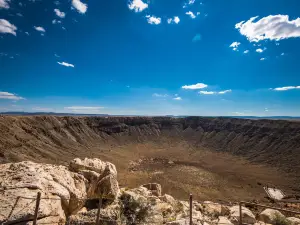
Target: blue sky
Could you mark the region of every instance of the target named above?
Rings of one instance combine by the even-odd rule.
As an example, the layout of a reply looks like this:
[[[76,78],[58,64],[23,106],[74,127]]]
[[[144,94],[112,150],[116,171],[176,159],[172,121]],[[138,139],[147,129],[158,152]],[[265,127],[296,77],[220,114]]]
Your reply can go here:
[[[129,115],[190,115],[217,116],[242,115],[265,116],[279,115],[300,116],[300,72],[299,68],[300,50],[300,4],[298,0],[253,0],[249,1],[233,0],[147,0],[66,0],[0,0],[0,111],[40,111],[90,113],[103,113]]]

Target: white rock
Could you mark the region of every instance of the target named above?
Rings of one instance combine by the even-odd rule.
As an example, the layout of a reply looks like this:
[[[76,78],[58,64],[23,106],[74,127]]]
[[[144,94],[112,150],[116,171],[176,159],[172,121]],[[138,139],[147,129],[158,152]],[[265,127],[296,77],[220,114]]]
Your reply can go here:
[[[277,215],[281,217],[285,218],[285,217],[280,211],[272,209],[265,209],[264,211],[260,213],[258,218],[259,220],[264,222],[267,223],[272,223],[274,219],[276,216]]]
[[[222,216],[221,215],[218,219],[217,225],[218,224],[223,225],[221,224],[228,225],[233,225],[230,220],[226,217]]]
[[[242,207],[242,219],[243,223],[252,224],[254,224],[256,221],[254,214],[248,208],[244,207]],[[230,221],[235,224],[238,224],[240,219],[240,212],[238,204],[237,206],[230,207]]]
[[[300,219],[295,217],[287,217],[286,219],[294,225],[299,225],[300,223]]]

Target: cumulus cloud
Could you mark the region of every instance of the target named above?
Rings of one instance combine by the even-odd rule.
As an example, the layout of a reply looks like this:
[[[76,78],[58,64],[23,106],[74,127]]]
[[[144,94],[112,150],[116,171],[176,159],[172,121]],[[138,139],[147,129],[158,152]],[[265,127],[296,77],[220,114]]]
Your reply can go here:
[[[191,5],[195,3],[195,0],[189,0],[188,4]]]
[[[168,97],[168,95],[166,94],[161,94],[155,93],[151,96],[156,97]]]
[[[55,14],[59,17],[61,18],[65,18],[65,16],[66,14],[58,9],[54,9]]]
[[[272,89],[271,87],[271,90],[278,91],[286,91],[296,89],[300,89],[300,86],[286,86],[284,87],[280,87],[274,88]]]
[[[0,19],[0,33],[8,33],[12,34],[16,36],[16,32],[17,28],[16,26],[12,24],[8,21],[4,19]]]
[[[238,51],[238,46],[242,43],[238,42],[234,42],[228,47],[231,47],[234,51]]]
[[[177,16],[173,17],[175,18],[171,18],[167,19],[168,24],[174,23],[177,24],[180,22],[180,18]]]
[[[12,93],[6,92],[0,92],[0,99],[14,100],[16,101],[20,100],[24,100],[25,98],[18,96]]]
[[[3,8],[8,9],[9,7],[8,1],[9,2],[11,1],[9,0],[0,0],[0,8]]]
[[[263,61],[267,59],[266,58],[262,58],[259,60]]]
[[[88,7],[87,4],[83,3],[79,0],[72,0],[72,6],[76,9],[77,9],[78,12],[82,14],[86,13]]]
[[[196,84],[190,85],[186,85],[182,86],[182,89],[188,89],[192,90],[201,89],[208,87],[209,86],[203,83],[198,83]]]
[[[58,64],[66,67],[70,67],[74,68],[75,66],[72,64],[64,62],[57,62]]]
[[[38,26],[34,26],[34,29],[40,32],[44,33],[47,31],[42,27]]]
[[[193,19],[197,18],[196,17],[196,16],[193,12],[189,11],[190,12],[186,12],[186,15],[188,15]]]
[[[246,50],[242,53],[247,54],[249,53],[249,50]]]
[[[253,17],[246,21],[242,21],[236,24],[235,28],[239,30],[240,34],[246,37],[251,42],[258,42],[262,40],[273,40],[278,41],[283,39],[300,37],[300,18],[295,19],[290,21],[288,15],[270,15],[259,20],[257,20],[258,16]]]
[[[183,99],[180,97],[177,97],[173,98],[173,100],[176,100],[179,101]]]
[[[128,6],[130,10],[134,10],[136,12],[141,12],[147,8],[148,8],[148,4],[143,2],[142,0],[131,0],[133,1],[129,2]]]
[[[161,23],[161,18],[153,16],[147,15],[146,18],[147,18],[147,22],[150,24],[154,24],[157,25]]]

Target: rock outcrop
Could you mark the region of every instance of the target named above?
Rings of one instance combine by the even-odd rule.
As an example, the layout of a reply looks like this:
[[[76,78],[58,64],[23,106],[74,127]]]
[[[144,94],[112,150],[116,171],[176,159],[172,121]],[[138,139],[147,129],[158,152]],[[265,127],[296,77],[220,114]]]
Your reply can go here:
[[[75,159],[70,162],[69,167],[45,164],[39,164],[27,161],[19,163],[12,163],[0,165],[0,224],[21,224],[32,225],[37,193],[40,192],[42,197],[40,203],[38,214],[38,224],[46,223],[56,225],[90,225],[95,224],[98,213],[98,208],[100,203],[99,219],[101,224],[112,225],[134,225],[138,224],[151,225],[165,224],[172,225],[182,225],[189,224],[190,208],[189,202],[178,200],[167,194],[163,195],[159,184],[154,183],[146,184],[134,189],[119,188],[117,180],[117,170],[113,164],[96,159]],[[240,219],[239,205],[230,206],[209,201],[201,202],[194,201],[192,205],[192,220],[194,225],[226,224],[231,225],[238,224]],[[247,207],[242,207],[242,218],[244,224],[284,224],[299,224],[300,219],[292,217],[287,218],[277,210],[267,209],[260,213],[257,221],[253,213]]]
[[[44,221],[56,221],[57,224],[65,221],[67,216],[77,213],[84,205],[87,198],[98,198],[102,195],[106,195],[113,199],[117,197],[119,190],[117,180],[117,173],[114,165],[97,159],[86,159],[82,161],[79,159],[75,159],[70,163],[69,170],[66,166],[61,166],[45,164],[40,164],[28,161],[17,163],[0,164],[0,224],[4,223],[8,224],[17,222],[32,221],[33,218],[37,193],[41,192],[41,200],[39,210],[38,217]]]

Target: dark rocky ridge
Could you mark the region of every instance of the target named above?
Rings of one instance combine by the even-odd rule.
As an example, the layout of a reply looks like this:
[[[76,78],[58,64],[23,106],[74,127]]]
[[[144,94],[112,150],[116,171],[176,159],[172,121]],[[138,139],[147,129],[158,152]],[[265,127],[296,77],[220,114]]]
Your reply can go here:
[[[67,160],[76,156],[86,156],[92,147],[112,149],[114,145],[120,145],[133,142],[173,140],[177,141],[184,140],[195,146],[217,151],[222,151],[245,157],[251,161],[272,165],[299,176],[300,172],[300,122],[280,120],[255,120],[228,118],[212,118],[198,117],[178,118],[156,117],[75,117],[67,116],[63,117],[55,116],[0,116],[0,161],[4,162],[13,161],[27,160],[51,162]]]

